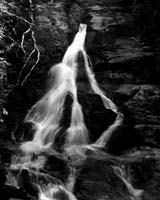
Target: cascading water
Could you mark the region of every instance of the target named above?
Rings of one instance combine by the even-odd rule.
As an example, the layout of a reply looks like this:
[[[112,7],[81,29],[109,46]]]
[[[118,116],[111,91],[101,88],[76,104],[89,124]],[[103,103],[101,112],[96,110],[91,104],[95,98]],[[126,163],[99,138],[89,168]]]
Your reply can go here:
[[[137,189],[136,189],[132,186],[130,182],[129,177],[128,178],[124,169],[124,167],[114,166],[113,167],[114,173],[123,181],[127,188],[130,195],[131,200],[141,200],[141,195],[142,197],[143,190]]]
[[[117,112],[116,105],[108,98],[105,95],[98,85],[93,72],[90,67],[90,63],[86,52],[84,46],[86,35],[86,31],[87,25],[83,24],[80,24],[79,30],[72,43],[68,48],[62,60],[62,62],[52,67],[50,71],[51,77],[53,78],[52,85],[49,90],[30,110],[25,119],[26,122],[32,122],[35,132],[32,140],[22,143],[20,147],[21,152],[19,156],[15,156],[11,165],[11,170],[18,170],[22,171],[24,169],[28,171],[28,173],[34,174],[38,177],[44,175],[40,170],[44,167],[46,160],[44,154],[50,153],[56,156],[66,157],[71,157],[84,155],[87,148],[93,150],[97,147],[104,147],[112,133],[122,122],[123,117],[122,114]],[[82,109],[77,97],[77,86],[76,82],[78,67],[78,56],[80,52],[82,54],[87,75],[93,92],[101,97],[103,104],[106,109],[110,109],[118,115],[115,121],[97,140],[94,144],[90,144],[89,137],[89,132],[85,124]],[[50,180],[46,177],[49,183],[46,187],[36,181],[36,184],[39,189],[39,200],[45,200],[58,199],[58,193],[63,193],[71,200],[75,200],[76,198],[72,193],[74,189],[75,175],[73,166],[66,185],[60,184],[59,183],[55,184],[50,183]],[[70,125],[65,132],[66,137],[62,148],[64,150],[59,152],[55,148],[56,138],[59,134],[61,130],[61,119],[63,114],[65,99],[69,93],[72,97],[73,101],[72,106]],[[17,188],[18,184],[9,171],[7,184],[14,184],[13,179]]]

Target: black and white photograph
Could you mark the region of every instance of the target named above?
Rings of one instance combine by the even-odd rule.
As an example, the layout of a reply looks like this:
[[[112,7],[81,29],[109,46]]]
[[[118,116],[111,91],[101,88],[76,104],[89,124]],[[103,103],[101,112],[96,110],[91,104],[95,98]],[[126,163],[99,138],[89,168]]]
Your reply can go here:
[[[0,0],[0,200],[160,200],[160,0]]]

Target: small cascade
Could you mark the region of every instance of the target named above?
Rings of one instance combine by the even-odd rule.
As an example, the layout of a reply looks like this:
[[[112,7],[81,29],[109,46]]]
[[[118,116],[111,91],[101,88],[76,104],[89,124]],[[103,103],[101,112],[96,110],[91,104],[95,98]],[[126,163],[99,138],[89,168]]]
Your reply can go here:
[[[137,189],[136,189],[131,185],[130,180],[125,171],[124,167],[114,166],[113,167],[114,173],[123,181],[126,186],[131,197],[131,200],[141,200],[141,195],[142,197],[143,190]]]
[[[17,177],[17,175],[12,173],[11,171],[8,171],[6,179],[7,180],[5,184],[10,186],[14,186],[15,188],[19,188]]]
[[[61,185],[54,185],[50,184],[44,187],[43,188],[42,190],[40,187],[39,200],[55,200],[59,199],[68,200],[77,200],[77,199],[72,193],[65,189],[65,187]]]
[[[89,66],[89,62],[88,57],[84,49],[83,49],[82,53],[84,58],[86,71],[87,71],[87,75],[88,75],[91,86],[91,87],[95,93],[96,94],[98,94],[101,98],[105,108],[108,109],[110,109],[116,113],[117,113],[117,108],[115,104],[108,98],[106,97],[104,93],[99,87],[94,74]]]
[[[74,187],[76,179],[76,169],[73,167],[70,168],[70,173],[68,177],[67,181],[65,185],[67,190],[71,192],[72,194],[74,191]]]
[[[118,112],[117,115],[117,116],[113,124],[109,126],[109,128],[103,132],[101,136],[98,138],[94,144],[94,145],[102,148],[105,147],[105,146],[107,143],[112,133],[122,124],[123,120],[123,114],[122,114]]]

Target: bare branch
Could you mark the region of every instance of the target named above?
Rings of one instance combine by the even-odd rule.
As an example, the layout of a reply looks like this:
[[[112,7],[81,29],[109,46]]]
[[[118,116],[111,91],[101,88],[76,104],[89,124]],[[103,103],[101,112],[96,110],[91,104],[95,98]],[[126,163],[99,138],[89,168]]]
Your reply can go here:
[[[33,5],[32,0],[28,0],[30,5],[28,11],[29,9],[29,13],[30,21],[32,22],[30,22],[22,17],[19,16],[15,14],[10,12],[8,9],[8,7],[14,8],[14,5],[7,4],[7,7],[6,4],[3,0],[0,4],[1,9],[2,13],[4,13],[8,15],[16,18],[28,24],[29,24],[29,28],[24,32],[23,31],[21,42],[20,44],[13,39],[12,37],[7,34],[4,35],[7,37],[16,44],[17,44],[19,48],[21,48],[26,58],[26,52],[24,48],[24,43],[26,34],[30,33],[31,31],[31,36],[33,43],[34,47],[30,53],[29,54],[19,74],[17,84],[20,84],[20,79],[22,75],[23,72],[32,56],[35,52],[37,52],[37,56],[35,62],[28,73],[27,74],[21,84],[23,87],[23,85],[27,79],[30,75],[33,70],[38,63],[40,58],[40,52],[37,45],[36,40],[33,29],[34,24],[33,11]]]
[[[33,8],[32,1],[33,0],[29,0],[30,6],[30,18],[32,22],[30,25],[30,27],[24,32],[22,36],[21,47],[24,52],[25,52],[23,44],[24,44],[25,35],[31,31],[31,35],[34,46],[34,48],[30,54],[29,55],[27,59],[20,72],[18,79],[18,83],[19,85],[20,78],[22,74],[25,67],[26,67],[29,60],[35,51],[36,53],[37,51],[37,58],[35,62],[29,72],[25,77],[21,84],[21,86],[23,86],[25,82],[30,75],[34,69],[35,67],[38,63],[40,59],[40,52],[37,45],[36,40],[33,29],[34,21],[33,15],[33,11],[32,6]]]
[[[33,49],[31,53],[29,55],[22,68],[19,75],[17,83],[18,85],[20,83],[20,79],[22,74],[28,63],[28,62],[35,51],[35,49]],[[22,85],[23,85],[23,84],[22,83]]]
[[[21,84],[23,87],[24,83],[30,75],[33,70],[38,63],[40,58],[40,53],[38,49],[39,48],[36,49],[38,54],[37,57],[37,59],[35,63],[32,67],[30,71],[26,76]],[[34,50],[35,52],[35,49]]]

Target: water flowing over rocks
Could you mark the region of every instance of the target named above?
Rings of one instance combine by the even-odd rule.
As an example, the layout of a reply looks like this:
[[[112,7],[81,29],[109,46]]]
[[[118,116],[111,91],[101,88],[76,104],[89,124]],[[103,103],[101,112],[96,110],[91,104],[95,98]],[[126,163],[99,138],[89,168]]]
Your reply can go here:
[[[159,185],[160,175],[160,107],[160,88],[159,84],[160,68],[159,50],[160,46],[160,37],[158,32],[159,22],[159,16],[158,5],[151,1],[113,0],[58,0],[54,1],[44,0],[34,0],[34,17],[35,23],[34,30],[37,43],[41,56],[39,62],[23,86],[16,85],[19,72],[23,65],[25,59],[21,50],[17,50],[13,45],[10,50],[5,48],[12,43],[9,39],[0,40],[0,153],[0,193],[4,196],[4,200],[10,199],[24,199],[37,200],[39,191],[34,185],[36,177],[28,175],[28,172],[24,170],[21,174],[21,188],[5,184],[7,172],[13,156],[17,154],[20,143],[33,139],[33,132],[32,123],[25,123],[24,119],[28,111],[44,94],[51,83],[47,83],[49,69],[60,61],[78,29],[80,23],[87,24],[86,50],[90,57],[96,80],[105,93],[117,106],[124,115],[124,123],[112,135],[106,147],[102,149],[98,149],[93,153],[89,148],[86,152],[86,159],[76,157],[74,164],[72,159],[46,153],[41,156],[46,158],[46,164],[44,170],[40,169],[39,181],[65,186],[71,168],[75,167],[76,171],[75,185],[73,191],[78,200],[141,200],[147,200],[160,199]],[[116,115],[110,109],[106,110],[99,96],[93,93],[82,69],[79,73],[77,78],[78,92],[78,99],[82,107],[85,122],[90,134],[92,143],[114,122]],[[14,32],[10,26],[2,21],[16,40],[20,42],[22,34],[28,27],[17,20]],[[65,131],[69,124],[71,112],[70,107],[72,100],[69,96],[65,103],[64,117],[62,123]],[[140,197],[134,197],[121,178],[115,173],[114,169],[124,176],[134,189],[143,190]],[[22,16],[28,20],[27,10],[23,10],[23,2],[21,6],[15,1],[16,10],[9,7],[10,11]],[[24,43],[28,53],[33,45],[28,34]],[[55,198],[68,200],[65,189],[61,191]],[[63,138],[56,143],[60,146],[65,142]],[[80,56],[79,61],[83,68],[84,62]],[[28,69],[21,75],[21,81],[25,76]],[[47,181],[43,179],[43,173],[47,177]],[[32,65],[32,59],[27,67]],[[8,64],[3,62],[6,58]]]

